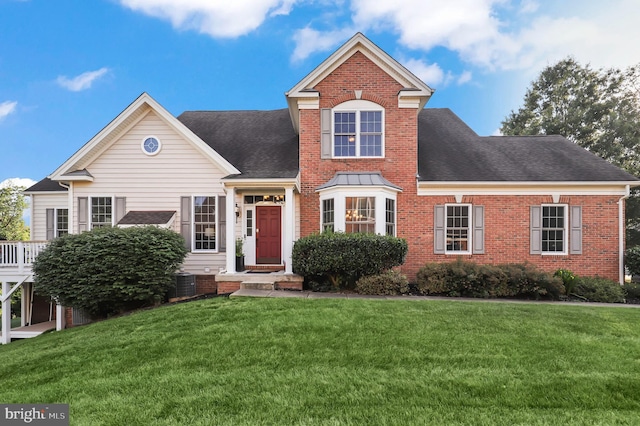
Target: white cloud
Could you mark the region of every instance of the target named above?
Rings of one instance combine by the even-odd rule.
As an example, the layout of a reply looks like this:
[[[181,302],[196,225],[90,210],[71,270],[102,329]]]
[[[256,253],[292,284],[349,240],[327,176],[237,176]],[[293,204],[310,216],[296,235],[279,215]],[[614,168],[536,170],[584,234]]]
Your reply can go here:
[[[560,2],[552,0],[463,0],[444,2],[440,0],[403,0],[387,1],[351,0],[353,27],[365,32],[385,31],[397,34],[400,43],[408,48],[427,52],[436,47],[443,47],[457,54],[461,60],[471,66],[487,70],[537,70],[570,54],[580,61],[597,66],[626,67],[640,62],[640,51],[637,47],[640,31],[637,19],[640,14],[640,2],[636,0],[611,0],[607,2],[585,2],[581,0],[567,0]],[[335,32],[325,34],[308,27],[294,37],[297,44],[295,58],[302,59],[315,51],[326,50],[326,38],[332,38]],[[437,69],[431,68],[432,76],[437,77]]]
[[[247,34],[260,26],[268,16],[287,15],[297,0],[233,0],[229,1],[213,0],[119,0],[122,5],[136,11],[158,18],[170,21],[174,28],[188,30],[195,30],[213,37],[228,38],[236,37]]]
[[[295,32],[293,38],[296,44],[292,57],[293,61],[303,60],[312,53],[330,50],[336,47],[355,33],[352,29],[344,29],[339,31],[321,32],[307,27]]]
[[[14,112],[15,112],[17,105],[17,101],[6,101],[1,103],[0,104],[0,120]]]
[[[5,181],[0,182],[0,188],[4,188],[11,185],[18,186],[22,186],[26,188],[28,188],[33,185],[37,182],[29,178],[11,178],[7,179],[3,180]]]
[[[106,74],[110,70],[104,67],[94,71],[89,71],[81,74],[75,77],[69,78],[65,76],[59,76],[57,79],[57,83],[61,86],[71,91],[75,92],[84,90],[89,89],[92,85],[94,81],[100,78]]]

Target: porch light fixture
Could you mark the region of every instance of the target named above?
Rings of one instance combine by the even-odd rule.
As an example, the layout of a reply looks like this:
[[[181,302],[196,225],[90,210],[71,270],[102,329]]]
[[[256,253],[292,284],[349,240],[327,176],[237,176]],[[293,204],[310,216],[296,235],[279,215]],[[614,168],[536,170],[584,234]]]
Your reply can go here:
[[[236,224],[240,216],[241,212],[241,210],[238,204],[236,202],[235,207],[236,222]]]

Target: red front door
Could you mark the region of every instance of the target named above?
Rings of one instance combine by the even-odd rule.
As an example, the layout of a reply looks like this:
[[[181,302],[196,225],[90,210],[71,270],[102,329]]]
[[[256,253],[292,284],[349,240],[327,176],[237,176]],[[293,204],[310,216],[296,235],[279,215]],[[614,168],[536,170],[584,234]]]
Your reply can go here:
[[[256,209],[256,264],[281,264],[281,206],[257,206]]]

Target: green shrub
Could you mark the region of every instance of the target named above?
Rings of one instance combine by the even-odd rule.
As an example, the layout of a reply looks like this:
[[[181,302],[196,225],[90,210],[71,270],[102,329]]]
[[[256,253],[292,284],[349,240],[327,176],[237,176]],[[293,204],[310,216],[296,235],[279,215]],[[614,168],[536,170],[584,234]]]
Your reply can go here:
[[[305,277],[313,277],[317,281],[319,276],[329,280],[334,288],[347,287],[352,289],[357,280],[364,276],[379,274],[404,263],[408,248],[406,240],[398,238],[373,234],[357,233],[351,234],[326,232],[302,238],[295,242],[292,255],[293,271]]]
[[[418,271],[416,288],[420,294],[426,295],[430,294],[469,297],[496,297],[503,296],[507,290],[506,277],[501,269],[492,265],[481,265],[459,259],[449,263],[432,263],[426,265]]]
[[[394,270],[389,270],[380,274],[361,277],[356,283],[356,291],[361,294],[372,295],[400,295],[409,293],[409,285],[406,276]]]
[[[577,281],[577,277],[574,273],[567,269],[558,269],[553,275],[562,279],[565,290],[566,295],[573,293],[574,288]]]
[[[183,237],[173,231],[154,227],[133,227],[129,228],[100,228],[79,234],[67,235],[53,240],[38,256],[33,266],[36,291],[52,296],[63,305],[83,309],[93,317],[101,317],[146,305],[154,304],[161,300],[175,283],[175,272],[186,256]]]
[[[535,265],[527,264],[506,264],[500,266],[507,275],[508,279],[509,294],[507,295],[520,299],[545,299],[558,300],[565,292],[565,288],[560,277],[555,276],[539,269]]]
[[[548,298],[557,300],[564,291],[564,287],[560,278],[555,278],[551,274],[538,270],[535,266],[526,264],[486,265],[481,265],[471,262],[458,260],[450,263],[431,263],[426,265],[418,271],[416,287],[418,293],[424,295],[438,295],[472,297],[510,297],[532,299]]]
[[[623,287],[625,292],[626,298],[630,300],[640,300],[640,283],[635,282],[631,282],[629,283],[625,283],[624,287]]]
[[[625,252],[625,266],[633,277],[635,275],[640,275],[640,246],[633,246],[635,247],[628,248]]]
[[[418,271],[416,278],[416,290],[419,295],[442,295],[453,296],[457,295],[457,286],[451,278],[448,265],[447,263],[428,263]]]
[[[584,298],[592,302],[615,303],[624,303],[625,295],[623,287],[618,283],[614,281],[597,277],[579,277],[574,288],[574,294]]]

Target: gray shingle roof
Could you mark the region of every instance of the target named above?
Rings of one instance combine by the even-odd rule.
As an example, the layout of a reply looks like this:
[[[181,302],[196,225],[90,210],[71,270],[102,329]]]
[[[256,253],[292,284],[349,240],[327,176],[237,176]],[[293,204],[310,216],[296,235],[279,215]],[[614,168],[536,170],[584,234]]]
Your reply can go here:
[[[169,223],[175,215],[177,211],[129,211],[118,223],[118,225],[163,225]]]
[[[445,181],[462,182],[466,181],[499,182],[559,182],[638,181],[635,177],[560,136],[510,136],[480,137],[449,109],[426,109],[420,112],[418,120],[419,145],[418,150],[420,181]]]
[[[337,186],[384,186],[399,190],[403,190],[398,186],[393,184],[383,177],[380,172],[337,172],[332,179],[316,188],[316,191]]]
[[[33,192],[68,192],[67,188],[65,188],[59,185],[58,182],[53,181],[48,178],[44,178],[24,191],[24,192],[28,193]]]
[[[240,178],[295,178],[298,173],[298,137],[294,130],[288,108],[270,111],[188,111],[180,115],[178,119],[219,154],[241,171]]]

